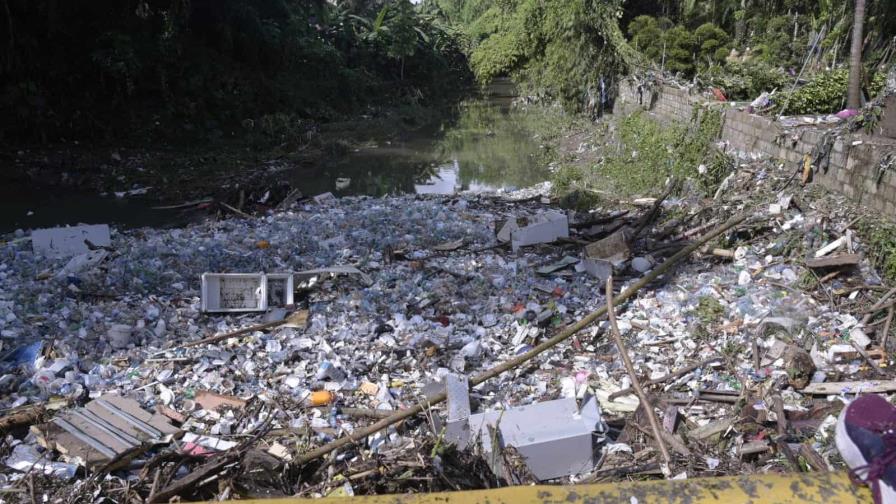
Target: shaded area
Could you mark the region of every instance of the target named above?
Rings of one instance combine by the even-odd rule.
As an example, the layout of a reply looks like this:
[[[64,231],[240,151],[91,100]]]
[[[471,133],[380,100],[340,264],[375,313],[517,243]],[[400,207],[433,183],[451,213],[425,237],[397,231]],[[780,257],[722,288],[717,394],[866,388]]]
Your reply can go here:
[[[307,195],[330,191],[342,195],[366,195],[377,196],[406,193],[428,193],[451,194],[460,190],[485,191],[525,187],[542,182],[550,176],[545,166],[545,147],[535,138],[536,124],[544,119],[542,111],[511,109],[503,105],[508,100],[506,96],[498,100],[476,100],[461,104],[457,117],[446,121],[438,127],[420,131],[402,139],[362,148],[337,161],[320,167],[295,169],[288,176],[290,183]],[[350,178],[350,185],[344,189],[337,188],[337,179]]]
[[[80,223],[107,223],[123,228],[148,226],[159,227],[184,224],[190,221],[191,217],[181,213],[159,211],[151,208],[158,203],[151,199],[142,197],[119,198],[109,194],[105,196],[90,192],[61,192],[25,186],[8,185],[0,189],[0,198],[3,202],[0,213],[0,232],[9,232],[19,229],[32,229]]]
[[[45,187],[22,181],[1,188],[0,232],[79,223],[107,223],[123,227],[180,225],[199,216],[170,210],[154,210],[160,199],[171,199],[171,194],[184,200],[199,199],[213,194],[234,195],[245,189],[247,200],[258,201],[270,188],[289,185],[308,196],[329,192],[339,196],[429,193],[448,194],[466,190],[481,191],[527,187],[547,180],[548,142],[537,138],[544,122],[553,119],[541,108],[525,109],[509,107],[513,85],[505,82],[486,98],[468,101],[417,130],[403,132],[383,131],[353,132],[359,138],[377,138],[344,155],[334,154],[324,157],[327,161],[312,164],[289,159],[270,160],[233,158],[225,150],[212,153],[202,159],[186,156],[179,161],[190,169],[178,177],[169,178],[161,174],[167,161],[176,156],[169,152],[155,160],[152,153],[124,154],[125,163],[114,171],[112,191],[97,188],[91,191],[61,184]],[[135,187],[151,187],[145,195],[116,198],[113,192]],[[116,164],[105,156],[97,156],[97,162]],[[271,195],[269,203],[276,204],[279,196]],[[118,178],[127,175],[130,185]]]

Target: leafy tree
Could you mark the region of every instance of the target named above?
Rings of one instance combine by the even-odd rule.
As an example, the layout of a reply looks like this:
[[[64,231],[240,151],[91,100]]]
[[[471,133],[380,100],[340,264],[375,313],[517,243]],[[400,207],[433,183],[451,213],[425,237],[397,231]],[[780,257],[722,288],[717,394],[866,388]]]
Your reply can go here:
[[[60,137],[87,139],[111,139],[131,131],[137,137],[181,138],[190,132],[242,132],[247,119],[259,119],[274,114],[324,120],[359,110],[362,106],[413,97],[429,101],[459,88],[453,81],[466,78],[467,64],[455,32],[441,28],[435,19],[422,14],[407,0],[344,0],[334,4],[326,0],[139,0],[124,3],[112,0],[75,0],[63,1],[0,0],[0,49],[0,88],[0,138],[49,139]]]

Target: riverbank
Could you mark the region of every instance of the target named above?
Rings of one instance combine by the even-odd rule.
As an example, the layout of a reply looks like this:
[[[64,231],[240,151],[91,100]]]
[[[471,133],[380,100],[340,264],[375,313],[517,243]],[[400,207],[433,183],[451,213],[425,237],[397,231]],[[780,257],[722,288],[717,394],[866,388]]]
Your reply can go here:
[[[486,488],[532,479],[525,471],[492,475],[482,452],[447,447],[435,419],[446,413],[439,407],[345,446],[334,457],[298,464],[302,456],[334,439],[362,431],[378,417],[413,407],[451,373],[474,376],[535,349],[605,303],[603,275],[612,271],[620,289],[630,287],[734,214],[748,219],[642,289],[619,309],[619,325],[638,371],[659,381],[651,393],[670,429],[671,470],[679,477],[799,470],[782,451],[806,454],[814,471],[843,467],[832,441],[832,423],[844,398],[863,383],[890,383],[883,308],[860,320],[887,288],[865,258],[847,262],[868,249],[849,227],[861,214],[837,197],[785,185],[790,174],[772,165],[757,163],[741,169],[718,200],[670,198],[659,203],[618,199],[611,206],[569,214],[569,239],[510,250],[494,233],[506,220],[534,221],[559,210],[548,185],[514,192],[340,198],[301,202],[257,218],[229,217],[172,230],[146,229],[113,232],[111,245],[85,263],[35,254],[25,235],[0,246],[0,322],[5,350],[2,410],[36,408],[49,417],[69,415],[72,408],[109,393],[131,397],[146,411],[161,411],[185,438],[143,447],[127,466],[100,468],[106,478],[85,478],[62,438],[46,443],[48,427],[36,420],[13,436],[0,454],[6,465],[25,463],[45,470],[31,479],[10,468],[1,471],[7,493],[27,492],[29,480],[39,493],[66,500],[85,494],[115,497],[124,485],[146,499],[152,492],[192,499],[297,495],[308,496]],[[565,483],[619,478],[636,466],[639,477],[660,477],[661,460],[627,387],[630,382],[604,324],[596,322],[558,346],[532,355],[532,360],[472,389],[478,409],[495,411],[596,394],[600,405],[594,461],[553,481]],[[221,272],[296,271],[295,306],[268,314],[204,313],[199,274]],[[290,322],[206,340],[291,313]],[[821,248],[846,263],[812,266],[810,262]],[[607,254],[608,271],[588,269],[596,254]],[[224,485],[189,484],[188,472]],[[639,230],[625,246],[613,239],[626,230]],[[582,246],[606,238],[617,248]],[[318,269],[342,266],[336,277]],[[772,404],[782,405],[776,418],[767,413]],[[328,399],[309,404],[312,392]],[[267,466],[264,479],[251,467]]]
[[[548,166],[554,157],[556,135],[567,119],[559,110],[536,107],[511,107],[507,88],[500,94],[492,92],[438,109],[420,108],[383,110],[380,114],[324,124],[308,124],[283,142],[232,140],[201,146],[126,147],[74,145],[3,153],[13,168],[4,173],[5,210],[0,231],[89,222],[103,222],[133,227],[183,224],[208,215],[210,210],[228,213],[221,203],[250,214],[272,209],[295,190],[306,197],[322,193],[377,196],[423,192],[451,193],[467,189],[490,190],[525,187],[545,181],[550,175]],[[176,206],[175,211],[153,211],[154,206]]]

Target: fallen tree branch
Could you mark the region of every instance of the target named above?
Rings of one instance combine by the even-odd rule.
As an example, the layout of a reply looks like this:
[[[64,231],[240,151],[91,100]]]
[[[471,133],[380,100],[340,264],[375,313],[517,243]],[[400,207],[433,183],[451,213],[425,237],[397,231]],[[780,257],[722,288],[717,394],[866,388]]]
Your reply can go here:
[[[667,187],[661,197],[656,200],[650,210],[641,217],[638,222],[636,227],[631,236],[630,242],[634,242],[636,239],[645,228],[659,216],[662,203],[670,196],[676,184],[676,180],[674,178],[668,182]]]
[[[46,412],[45,408],[41,405],[35,405],[15,410],[0,419],[0,434],[4,435],[14,428],[22,426],[31,425],[39,422],[44,416]]]
[[[889,298],[896,294],[896,288],[893,288],[885,293],[866,313],[863,318],[861,322],[863,326],[868,324],[868,323],[874,315],[879,310],[887,307],[886,302]]]
[[[883,335],[879,339],[881,347],[886,354],[887,351],[887,344],[890,331],[891,323],[893,319],[894,315],[894,307],[891,306],[888,311],[888,314],[884,326],[883,331]]]
[[[352,435],[342,437],[297,457],[296,462],[300,466],[354,442],[357,439],[363,439],[392,425],[418,414],[431,406],[445,401],[447,396],[444,391],[426,398],[426,401],[400,411],[367,427],[354,431]],[[485,371],[470,379],[470,386],[475,386],[525,363],[576,334],[607,314],[607,306],[604,305],[527,352]],[[746,215],[739,215],[732,218],[700,239],[667,260],[616,296],[614,301],[617,305],[632,297],[644,287],[669,270],[676,264],[710,241],[746,220]]]
[[[867,352],[857,342],[853,340],[851,344],[857,352],[869,365],[876,375],[886,377],[886,373],[881,369],[877,362],[875,362]]]
[[[222,201],[223,202],[218,202],[223,208],[241,217],[248,219],[252,219],[253,217],[245,212],[226,203]]]
[[[573,229],[581,229],[599,225],[611,223],[625,216],[631,212],[628,209],[623,211],[617,212],[605,217],[594,218],[586,221],[575,223],[571,223],[569,227]]]
[[[610,333],[619,352],[626,370],[650,424],[654,439],[658,446],[664,462],[661,466],[662,473],[668,478],[671,474],[671,458],[652,405],[642,389],[636,372],[626,349],[618,328],[613,303],[613,279],[612,275],[607,279],[606,288],[607,311],[610,327]]]
[[[179,348],[187,348],[212,343],[249,333],[273,328],[290,323],[297,323],[301,324],[307,321],[307,310],[299,310],[284,319],[255,325],[230,332],[222,334],[210,336],[200,340],[183,344]],[[297,320],[303,318],[305,320]]]

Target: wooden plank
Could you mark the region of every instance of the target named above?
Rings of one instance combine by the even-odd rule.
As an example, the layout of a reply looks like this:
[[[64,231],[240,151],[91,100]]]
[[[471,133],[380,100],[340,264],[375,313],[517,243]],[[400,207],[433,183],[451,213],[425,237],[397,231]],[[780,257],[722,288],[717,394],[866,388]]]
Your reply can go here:
[[[819,383],[811,383],[800,392],[804,394],[821,395],[834,395],[845,394],[868,393],[883,393],[896,391],[896,380],[873,380],[871,381],[835,382]]]
[[[858,265],[862,258],[861,254],[841,254],[832,256],[810,259],[806,261],[806,266],[813,269],[843,266],[851,266]]]

